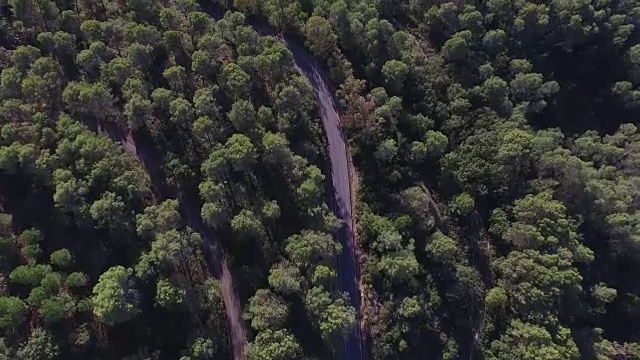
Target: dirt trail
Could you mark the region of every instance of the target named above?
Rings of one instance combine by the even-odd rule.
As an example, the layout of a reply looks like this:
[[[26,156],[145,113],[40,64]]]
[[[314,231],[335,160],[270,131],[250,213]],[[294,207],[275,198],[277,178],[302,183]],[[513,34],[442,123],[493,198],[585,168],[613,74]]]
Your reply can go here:
[[[239,301],[232,282],[232,278],[226,262],[226,260],[224,260],[221,265],[222,269],[219,280],[226,312],[229,319],[229,324],[232,335],[234,358],[236,360],[244,359],[245,355],[245,334]]]
[[[187,220],[192,228],[202,235],[205,246],[205,253],[213,275],[218,279],[226,314],[229,322],[229,328],[231,336],[234,360],[243,360],[245,356],[245,336],[244,325],[241,314],[241,307],[233,283],[232,277],[226,260],[219,244],[210,231],[203,226],[199,213],[199,203],[192,195],[179,196],[187,216]],[[158,174],[158,156],[150,144],[137,144],[131,132],[107,131],[111,137],[120,141],[125,151],[136,157],[142,164],[153,179],[153,174]]]
[[[353,164],[349,164],[350,158],[346,141],[342,132],[338,110],[333,97],[335,93],[326,80],[326,76],[311,54],[303,47],[281,36],[285,44],[293,54],[296,69],[309,80],[317,100],[321,118],[328,142],[328,150],[331,166],[331,176],[334,193],[334,210],[339,219],[345,220],[345,224],[337,233],[337,238],[343,245],[343,251],[339,257],[339,269],[341,290],[350,293],[350,304],[356,309],[357,325],[351,331],[344,347],[344,355],[347,360],[363,360],[362,328],[361,305],[362,284],[359,278],[359,258],[361,254],[356,240],[353,203],[357,186],[353,186],[355,172],[353,168]],[[208,231],[202,225],[199,208],[194,205],[199,204],[199,198],[191,196],[191,200],[184,201],[192,227],[202,234],[214,274],[219,280],[232,337],[234,360],[244,360],[245,342],[245,335],[240,306],[227,264],[218,241],[213,241]],[[139,158],[145,164],[144,158],[150,158],[145,152],[152,149],[138,149],[131,135],[121,137],[124,148]],[[264,23],[254,20],[248,22],[262,35],[277,35],[275,30]],[[216,19],[222,18],[222,10],[209,4],[207,12]]]

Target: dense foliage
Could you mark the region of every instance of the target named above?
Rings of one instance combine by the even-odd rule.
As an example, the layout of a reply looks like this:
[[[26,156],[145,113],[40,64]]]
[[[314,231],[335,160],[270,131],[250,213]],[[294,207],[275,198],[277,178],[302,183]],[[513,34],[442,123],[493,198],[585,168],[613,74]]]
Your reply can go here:
[[[0,357],[24,359],[152,359],[207,359],[231,357],[233,337],[244,333],[231,333],[236,288],[247,324],[253,329],[248,335],[247,357],[254,359],[291,358],[313,354],[324,359],[339,348],[356,315],[336,285],[336,257],[342,246],[330,235],[341,224],[325,204],[324,143],[310,84],[294,70],[292,55],[276,38],[259,36],[237,12],[216,21],[191,0],[167,4],[153,1],[111,2],[17,1],[2,9],[10,16],[2,20],[1,82],[0,183],[2,203],[0,261]],[[216,279],[227,270],[227,257],[237,285]]]
[[[303,38],[310,50],[327,65],[344,107],[343,123],[351,140],[352,153],[360,176],[358,223],[361,246],[365,254],[362,269],[365,319],[369,326],[371,354],[374,359],[420,359],[427,358],[550,359],[640,359],[637,303],[640,293],[633,271],[639,264],[640,132],[636,125],[640,80],[638,71],[640,2],[632,1],[555,1],[547,2],[489,0],[476,7],[458,2],[438,5],[428,1],[388,2],[339,1],[293,2],[271,6],[269,2],[247,3],[237,0],[235,7],[263,16],[271,24]]]
[[[136,0],[117,1],[8,0],[0,30],[0,359],[210,359],[232,357],[233,301],[237,293],[246,330],[247,359],[340,358],[347,333],[357,323],[355,310],[340,290],[336,257],[344,250],[333,234],[342,225],[330,210],[326,146],[311,85],[295,70],[292,52],[277,37],[261,36],[247,23],[274,28],[308,49],[324,67],[340,101],[342,123],[357,172],[357,239],[360,252],[360,285],[367,356],[374,359],[640,359],[640,282],[634,272],[640,265],[640,133],[637,124],[640,96],[640,1],[490,0],[476,4],[434,2],[246,0],[208,2]],[[223,276],[229,267],[233,285]]]

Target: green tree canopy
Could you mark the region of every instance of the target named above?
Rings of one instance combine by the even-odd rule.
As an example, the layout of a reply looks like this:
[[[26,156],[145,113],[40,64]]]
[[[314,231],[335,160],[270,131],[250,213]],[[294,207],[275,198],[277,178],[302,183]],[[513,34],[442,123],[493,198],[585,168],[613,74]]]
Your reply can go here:
[[[93,289],[93,294],[92,298],[94,314],[103,322],[108,325],[113,325],[130,320],[138,310],[138,294],[132,283],[131,272],[122,266],[115,266],[110,268],[101,275]]]

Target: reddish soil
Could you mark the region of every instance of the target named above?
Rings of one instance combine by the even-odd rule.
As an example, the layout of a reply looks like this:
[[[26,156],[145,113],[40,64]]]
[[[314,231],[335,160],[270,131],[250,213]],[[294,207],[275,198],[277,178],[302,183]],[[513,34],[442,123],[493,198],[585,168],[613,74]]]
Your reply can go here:
[[[219,284],[221,291],[226,313],[229,323],[234,360],[243,360],[245,357],[245,334],[243,321],[241,315],[241,307],[233,283],[231,274],[224,256],[217,256],[214,255],[209,257],[214,266],[213,275],[219,280]],[[144,161],[152,152],[147,149],[138,147],[132,134],[128,131],[117,136],[120,140],[125,150],[137,158],[143,164],[150,176],[154,171],[149,168],[149,161]],[[184,204],[189,208],[188,212],[192,222],[200,224],[199,217],[199,211],[193,211],[191,204]],[[196,226],[198,231],[206,242],[212,243],[212,240],[207,231],[200,226]],[[197,217],[197,221],[193,220]]]
[[[230,327],[233,346],[234,358],[236,360],[240,360],[245,358],[245,335],[243,323],[241,316],[241,310],[238,298],[233,286],[232,279],[225,259],[221,265],[222,269],[219,280],[224,303]]]

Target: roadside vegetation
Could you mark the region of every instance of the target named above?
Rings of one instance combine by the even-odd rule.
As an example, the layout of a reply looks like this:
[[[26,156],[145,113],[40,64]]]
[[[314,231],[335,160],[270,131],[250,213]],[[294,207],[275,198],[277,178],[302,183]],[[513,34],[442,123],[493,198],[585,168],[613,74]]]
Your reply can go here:
[[[2,21],[0,89],[2,126],[0,154],[2,209],[0,316],[0,355],[9,359],[103,358],[108,359],[206,359],[238,356],[237,337],[233,302],[239,302],[248,334],[246,356],[257,359],[298,358],[306,354],[326,358],[341,348],[342,339],[355,321],[355,313],[337,287],[336,258],[342,247],[332,235],[340,223],[326,205],[324,140],[310,84],[294,70],[291,53],[275,38],[259,36],[237,12],[216,21],[191,1],[177,1],[173,6],[152,1],[117,3],[30,1],[13,1],[4,9],[11,17]],[[234,282],[217,281],[228,262]]]
[[[215,359],[234,357],[233,336],[245,338],[248,359],[340,359],[346,334],[356,323],[355,310],[339,290],[337,258],[343,248],[333,235],[341,224],[331,211],[325,140],[311,86],[294,68],[292,53],[276,38],[259,35],[250,24],[266,25],[308,49],[318,60],[336,92],[343,126],[359,176],[357,211],[367,355],[373,359],[640,359],[640,283],[634,271],[640,267],[640,132],[637,125],[640,100],[640,1],[487,1],[480,4],[439,2],[248,0],[202,2],[138,0],[117,1],[8,0],[0,24],[0,359]],[[236,301],[245,332],[233,333]],[[233,282],[219,281],[228,267]]]

